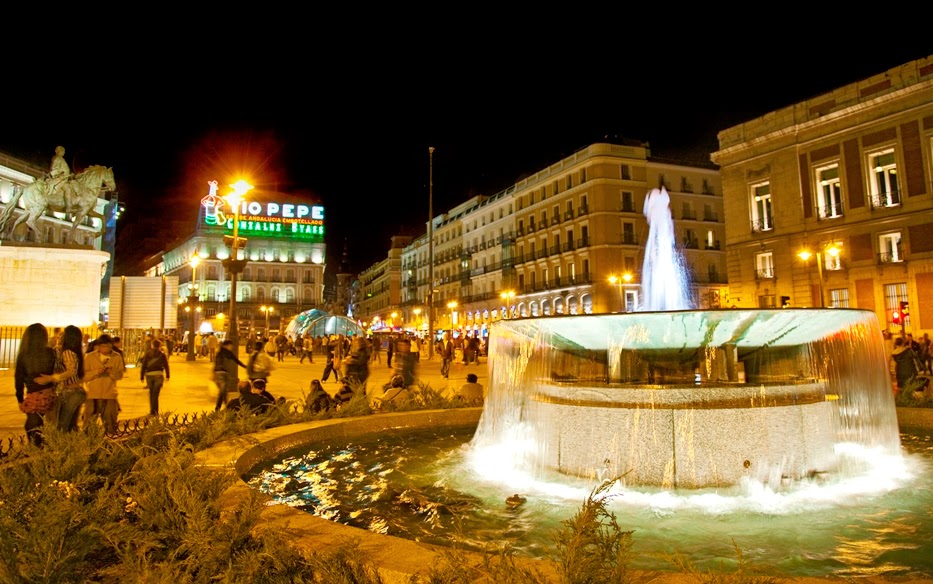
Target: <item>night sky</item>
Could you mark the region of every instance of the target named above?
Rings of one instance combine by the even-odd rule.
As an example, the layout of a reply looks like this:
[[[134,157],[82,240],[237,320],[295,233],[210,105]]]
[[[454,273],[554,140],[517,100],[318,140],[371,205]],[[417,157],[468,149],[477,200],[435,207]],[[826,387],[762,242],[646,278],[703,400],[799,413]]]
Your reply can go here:
[[[243,175],[270,197],[276,192],[309,197],[325,206],[329,263],[336,263],[348,239],[350,267],[356,272],[385,257],[390,235],[421,233],[428,218],[429,145],[434,147],[434,213],[450,208],[475,194],[491,195],[601,138],[616,137],[650,142],[653,156],[708,163],[720,130],[933,53],[933,45],[903,40],[865,43],[841,53],[838,46],[716,48],[714,39],[681,49],[678,57],[630,43],[623,52],[613,43],[577,46],[571,53],[543,50],[537,42],[519,43],[526,48],[492,50],[479,45],[451,50],[421,48],[370,50],[364,60],[349,54],[332,63],[324,55],[310,61],[245,52],[208,64],[195,56],[148,56],[93,91],[62,92],[38,83],[37,90],[6,93],[0,150],[46,167],[60,143],[75,172],[95,163],[112,167],[126,211],[120,223],[146,215],[170,218],[193,217],[211,179],[226,184]]]

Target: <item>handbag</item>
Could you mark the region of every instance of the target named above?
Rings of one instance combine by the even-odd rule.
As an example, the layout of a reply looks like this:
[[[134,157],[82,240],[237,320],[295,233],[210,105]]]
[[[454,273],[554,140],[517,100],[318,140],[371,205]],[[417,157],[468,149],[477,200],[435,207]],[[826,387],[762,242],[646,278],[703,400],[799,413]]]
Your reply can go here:
[[[54,388],[49,388],[28,393],[24,396],[23,405],[23,411],[28,414],[34,414],[45,415],[54,407],[56,399],[56,392]]]

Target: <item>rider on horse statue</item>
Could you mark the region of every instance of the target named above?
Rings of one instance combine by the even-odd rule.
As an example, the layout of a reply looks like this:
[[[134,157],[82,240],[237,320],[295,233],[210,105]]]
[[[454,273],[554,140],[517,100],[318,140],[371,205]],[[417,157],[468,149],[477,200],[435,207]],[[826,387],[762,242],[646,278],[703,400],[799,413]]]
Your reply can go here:
[[[68,181],[73,177],[69,166],[64,157],[65,151],[64,146],[57,146],[55,149],[55,155],[52,159],[47,181],[49,196],[61,190],[65,205],[65,209],[70,209],[71,205],[71,190],[68,186]]]

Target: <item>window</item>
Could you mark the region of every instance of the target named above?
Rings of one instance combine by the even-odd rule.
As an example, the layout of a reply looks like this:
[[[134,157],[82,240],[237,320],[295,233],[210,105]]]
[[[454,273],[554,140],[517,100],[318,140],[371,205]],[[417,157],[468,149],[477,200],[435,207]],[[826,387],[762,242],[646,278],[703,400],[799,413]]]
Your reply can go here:
[[[586,168],[582,168],[580,172],[580,175],[581,183],[585,183],[587,180],[587,173]]]
[[[265,300],[265,288],[261,286],[257,286],[257,302],[264,302]]]
[[[279,289],[277,288],[273,288],[271,292],[272,300],[274,302],[278,302],[279,300]]]
[[[825,167],[816,170],[817,178],[817,183],[819,187],[818,215],[820,219],[836,218],[843,216],[841,188],[838,163]]]
[[[634,224],[629,222],[623,222],[623,244],[633,245],[638,243],[635,241],[634,228]]]
[[[872,207],[889,207],[899,205],[900,201],[898,188],[895,153],[893,148],[869,155],[869,167],[872,178],[870,186]]]
[[[250,288],[248,287],[244,287],[240,289],[241,301],[248,302],[250,301]]]
[[[770,187],[770,183],[764,183],[752,186],[752,232],[768,231],[773,229],[773,214]]]
[[[849,302],[848,289],[844,288],[842,289],[830,289],[830,307],[843,308],[849,308]]]
[[[295,301],[294,295],[295,293],[293,288],[287,288],[286,291],[286,302],[291,303]]]
[[[626,289],[624,292],[625,312],[632,312],[636,311],[638,304],[638,295],[636,290]]]
[[[887,314],[886,321],[890,319],[894,310],[900,310],[900,301],[908,301],[907,294],[907,288],[906,283],[896,283],[894,284],[888,284],[884,286],[885,309]]]
[[[904,261],[901,246],[901,236],[900,232],[896,232],[879,235],[879,263],[894,263]]]
[[[629,191],[623,191],[621,197],[621,205],[622,203],[621,211],[626,212],[635,212],[634,197],[633,192]]]
[[[631,170],[630,166],[626,164],[620,165],[621,178],[624,180],[631,180]]]
[[[764,252],[756,255],[756,273],[758,279],[769,279],[774,278],[773,256],[772,252]]]

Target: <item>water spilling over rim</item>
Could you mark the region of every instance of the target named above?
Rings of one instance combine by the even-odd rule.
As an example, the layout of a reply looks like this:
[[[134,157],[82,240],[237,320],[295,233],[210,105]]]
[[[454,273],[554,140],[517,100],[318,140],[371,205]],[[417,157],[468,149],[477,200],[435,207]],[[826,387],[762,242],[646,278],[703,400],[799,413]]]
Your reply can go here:
[[[697,310],[608,315],[555,317],[498,322],[491,327],[489,387],[485,407],[471,447],[532,477],[549,472],[588,478],[624,476],[624,484],[687,489],[733,486],[749,479],[772,487],[817,476],[858,477],[868,471],[866,459],[842,455],[853,447],[897,458],[900,448],[894,400],[877,319],[871,311],[831,309]]]

